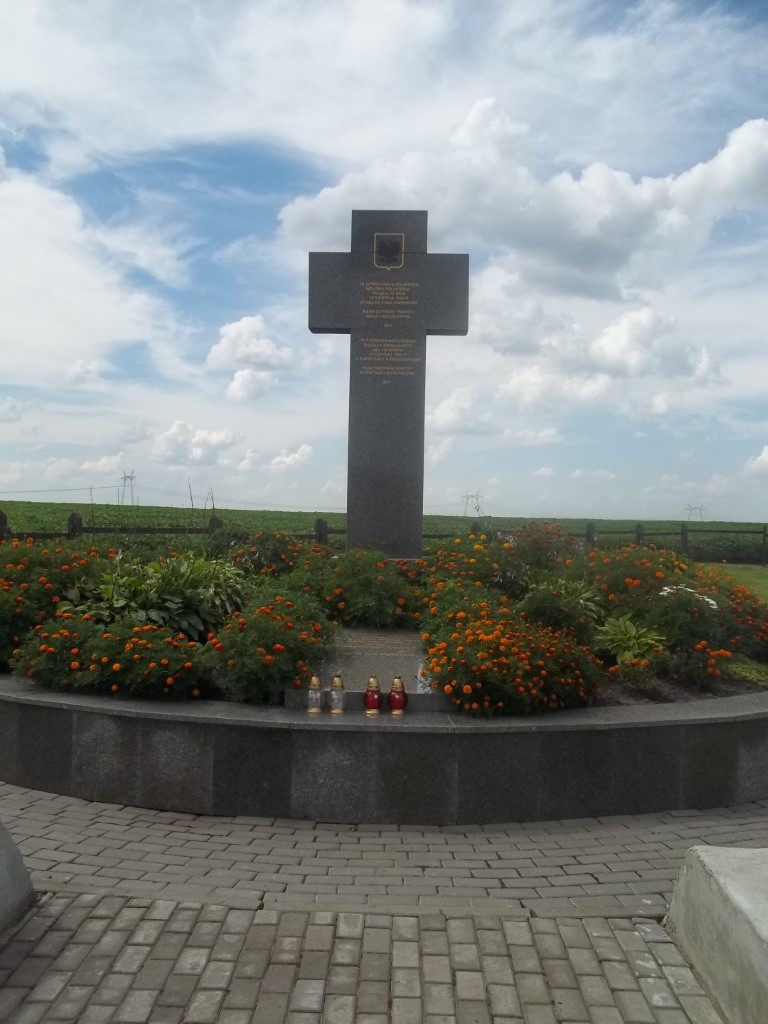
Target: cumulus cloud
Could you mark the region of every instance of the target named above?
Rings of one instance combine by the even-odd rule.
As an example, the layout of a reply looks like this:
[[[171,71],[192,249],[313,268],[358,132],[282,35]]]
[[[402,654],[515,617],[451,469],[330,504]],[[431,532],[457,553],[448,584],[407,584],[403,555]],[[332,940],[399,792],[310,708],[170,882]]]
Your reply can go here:
[[[426,420],[428,428],[441,433],[453,433],[459,431],[463,433],[484,433],[492,430],[491,417],[490,412],[482,412],[476,407],[479,403],[474,390],[470,387],[461,387],[456,389],[433,409],[427,413]]]
[[[238,435],[229,428],[212,431],[194,428],[191,424],[177,419],[168,430],[158,436],[154,446],[154,455],[162,462],[181,466],[192,463],[209,465],[221,461],[227,451],[240,441]]]
[[[447,436],[434,443],[427,444],[425,454],[425,461],[431,465],[437,465],[441,463],[446,459],[453,449],[455,445],[455,437],[451,436]]]
[[[303,464],[309,462],[312,456],[312,447],[307,444],[302,444],[295,451],[289,452],[285,449],[279,454],[273,458],[269,465],[270,472],[283,472],[294,469]]]
[[[748,460],[744,467],[745,474],[756,475],[768,474],[768,445],[765,445],[758,455]]]
[[[269,388],[275,379],[275,375],[269,371],[257,370],[249,368],[237,370],[226,390],[227,397],[231,398],[237,401],[243,401],[263,395]]]
[[[207,356],[206,363],[212,369],[231,369],[241,367],[273,370],[290,366],[293,361],[293,355],[290,349],[278,347],[266,334],[265,319],[260,315],[244,317],[235,322],[225,324],[220,328],[219,339],[211,348]]]
[[[86,460],[79,465],[79,468],[84,471],[91,471],[99,473],[113,474],[122,469],[124,461],[124,454],[120,452],[113,455],[105,455],[93,460]]]
[[[590,470],[576,469],[569,474],[569,478],[576,480],[584,479],[601,480],[612,480],[616,479],[616,474],[607,470]]]
[[[118,266],[92,233],[78,204],[64,193],[21,172],[13,171],[0,178],[0,302],[5,349],[5,371],[16,384],[38,386],[42,380],[80,384],[92,382],[114,348],[141,340],[147,344],[157,366],[177,376],[185,367],[180,351],[184,337],[167,303],[130,283],[125,269]]]
[[[562,443],[563,438],[559,428],[549,427],[537,431],[528,429],[517,430],[515,429],[506,429],[504,432],[504,438],[512,443],[520,445],[531,445],[536,446],[557,444]]]
[[[608,375],[604,373],[578,376],[570,376],[535,364],[511,372],[498,388],[499,395],[503,398],[511,398],[524,405],[544,404],[556,407],[571,407],[593,402],[609,394],[611,381]]]
[[[550,478],[554,476],[555,472],[553,468],[549,467],[541,467],[533,472],[534,477],[541,478]]]

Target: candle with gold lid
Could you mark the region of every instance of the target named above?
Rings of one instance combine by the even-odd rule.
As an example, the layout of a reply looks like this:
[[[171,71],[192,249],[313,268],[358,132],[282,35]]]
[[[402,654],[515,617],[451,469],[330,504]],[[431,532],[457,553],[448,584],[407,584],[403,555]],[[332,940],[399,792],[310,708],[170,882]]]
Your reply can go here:
[[[391,691],[388,696],[388,704],[392,715],[399,716],[403,715],[408,702],[408,698],[402,677],[397,676],[393,679]]]
[[[307,712],[310,714],[319,714],[321,710],[323,697],[322,684],[318,675],[312,675],[307,694]]]
[[[343,714],[346,702],[346,692],[344,688],[343,680],[341,676],[337,674],[333,677],[329,694],[329,705],[332,714]]]
[[[363,703],[365,710],[365,715],[369,717],[374,717],[379,714],[383,701],[383,697],[378,679],[374,676],[370,676],[367,686],[363,696]]]

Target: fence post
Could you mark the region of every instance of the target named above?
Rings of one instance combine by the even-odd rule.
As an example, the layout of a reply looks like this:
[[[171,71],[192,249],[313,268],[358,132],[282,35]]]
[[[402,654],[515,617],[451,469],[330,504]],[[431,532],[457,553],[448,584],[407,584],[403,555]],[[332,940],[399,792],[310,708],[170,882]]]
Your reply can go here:
[[[644,525],[641,523],[637,523],[635,530],[635,541],[638,546],[643,546],[645,538],[644,529]]]
[[[314,538],[316,543],[321,544],[328,544],[328,523],[323,519],[316,519],[314,526]]]
[[[209,521],[208,525],[208,529],[210,533],[212,533],[219,529],[223,528],[223,523],[221,519],[216,516],[212,516]]]
[[[481,533],[481,525],[477,521],[473,520],[470,524],[470,535],[477,535]]]
[[[589,548],[594,546],[596,537],[595,523],[589,522],[586,525],[585,546]]]
[[[687,555],[689,551],[689,540],[688,527],[686,523],[682,523],[681,526],[681,553]]]
[[[67,536],[69,539],[73,539],[83,532],[83,520],[79,513],[74,512],[69,515],[67,522]]]
[[[762,530],[762,566],[765,567],[766,565],[766,558],[768,551],[768,526],[764,523]]]
[[[10,529],[7,516],[4,512],[0,511],[0,539],[4,538],[9,531],[10,533]]]

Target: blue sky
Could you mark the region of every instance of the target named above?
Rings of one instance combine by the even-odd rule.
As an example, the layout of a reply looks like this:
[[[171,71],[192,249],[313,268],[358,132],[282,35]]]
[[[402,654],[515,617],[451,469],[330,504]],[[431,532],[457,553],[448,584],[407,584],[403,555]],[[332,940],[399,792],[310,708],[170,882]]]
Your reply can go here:
[[[307,332],[307,252],[348,249],[351,209],[427,209],[431,251],[470,253],[469,336],[428,341],[425,508],[462,513],[465,492],[480,493],[486,514],[685,519],[688,506],[706,507],[705,518],[765,521],[768,514],[768,63],[768,23],[764,3],[576,0],[326,0],[167,0],[25,0],[0,0],[0,498],[114,498],[124,473],[134,471],[141,504],[188,504],[190,485],[199,505],[212,490],[219,507],[344,509],[349,340]]]

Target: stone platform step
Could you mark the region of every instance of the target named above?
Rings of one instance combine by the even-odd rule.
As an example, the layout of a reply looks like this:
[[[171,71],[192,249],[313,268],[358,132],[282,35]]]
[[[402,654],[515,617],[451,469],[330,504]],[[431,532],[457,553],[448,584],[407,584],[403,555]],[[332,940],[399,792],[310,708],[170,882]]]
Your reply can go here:
[[[425,664],[421,639],[418,633],[407,630],[354,627],[341,629],[337,632],[333,649],[328,654],[318,673],[325,687],[329,686],[333,675],[341,674],[346,690],[353,694],[362,694],[371,675],[376,676],[385,695],[389,692],[393,678],[398,675],[402,677],[409,697],[409,710],[438,710],[450,707],[443,694],[432,689],[421,674]],[[306,692],[290,689],[285,692],[286,707],[303,707],[306,700]],[[356,697],[349,697],[348,702],[354,701]]]
[[[764,1024],[768,1018],[768,849],[737,849],[702,846],[689,849],[675,887],[666,923],[671,934],[730,1024]]]

